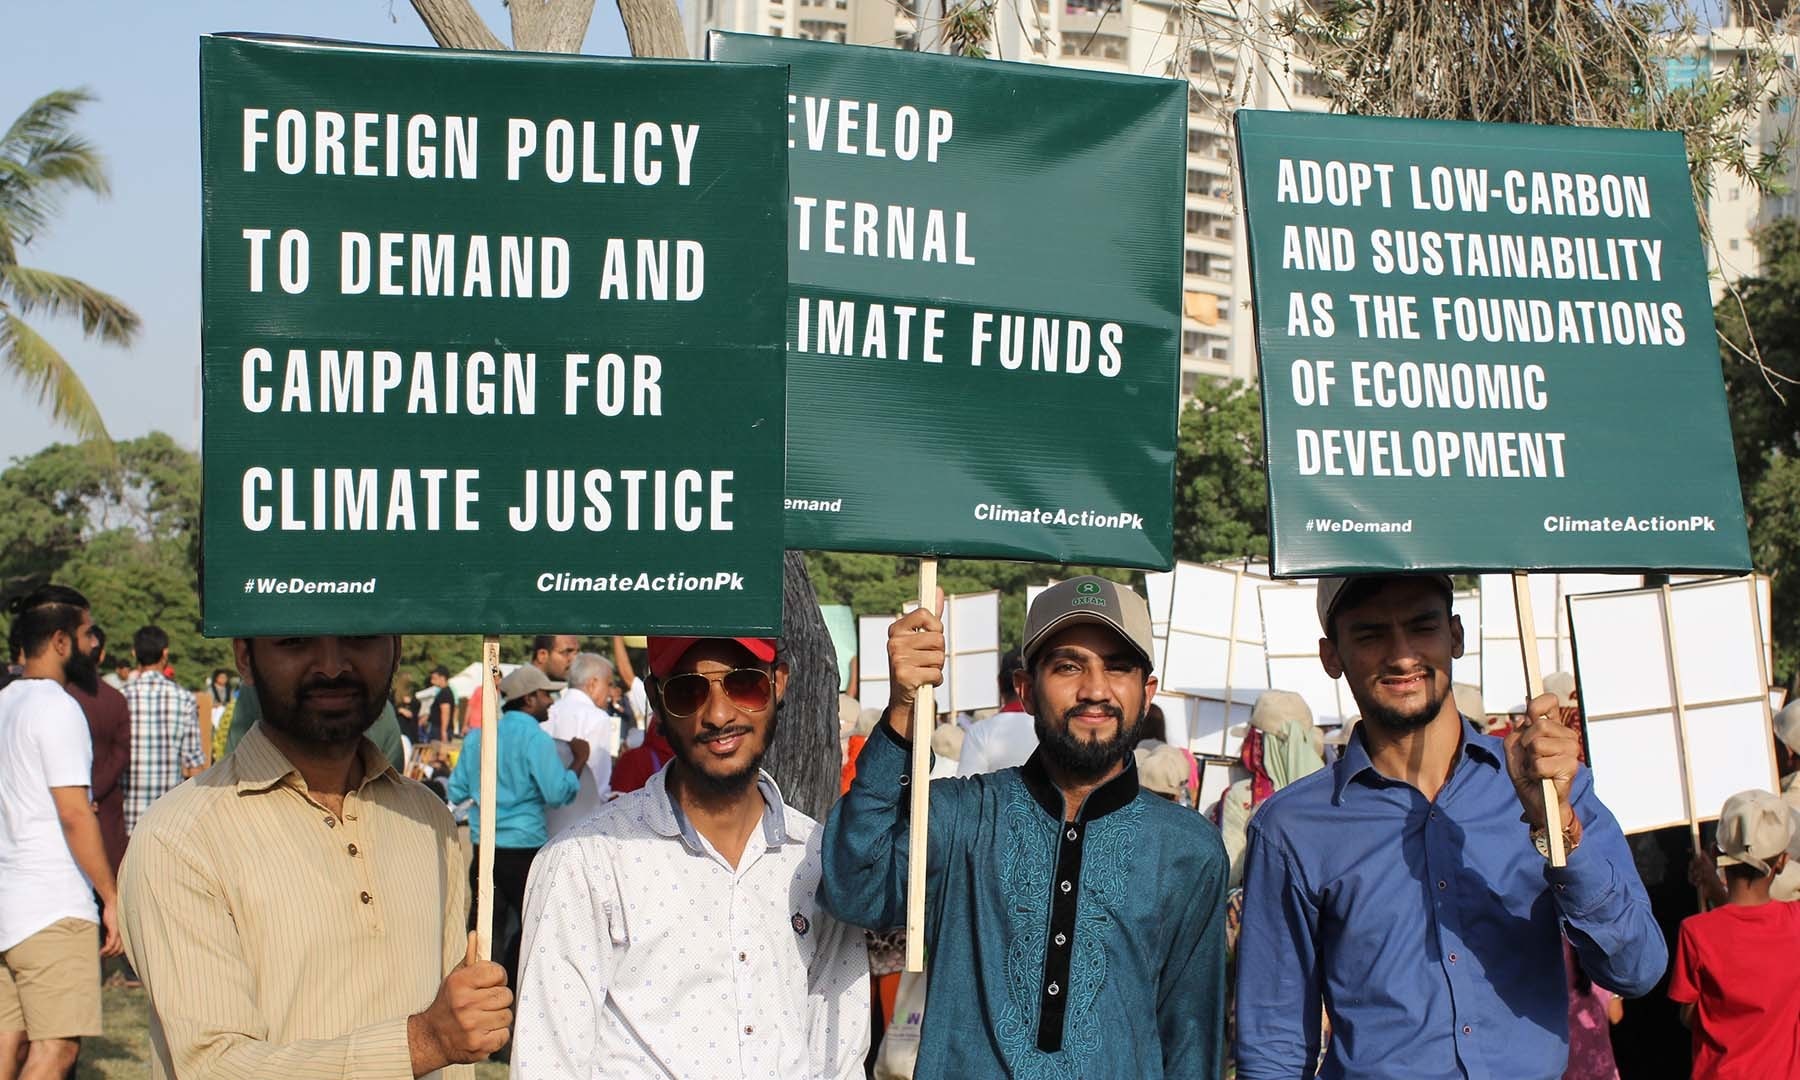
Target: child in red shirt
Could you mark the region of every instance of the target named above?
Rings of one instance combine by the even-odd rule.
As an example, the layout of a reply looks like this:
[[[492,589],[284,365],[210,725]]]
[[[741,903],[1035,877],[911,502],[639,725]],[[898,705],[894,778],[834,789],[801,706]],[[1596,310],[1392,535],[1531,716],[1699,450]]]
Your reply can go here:
[[[1794,960],[1800,949],[1800,903],[1771,900],[1770,887],[1786,861],[1793,825],[1790,808],[1777,796],[1763,791],[1746,791],[1727,799],[1719,821],[1717,861],[1726,878],[1727,901],[1717,909],[1687,918],[1681,927],[1668,996],[1682,1006],[1682,1019],[1693,1031],[1693,1080],[1763,1079],[1800,1077],[1800,967]]]

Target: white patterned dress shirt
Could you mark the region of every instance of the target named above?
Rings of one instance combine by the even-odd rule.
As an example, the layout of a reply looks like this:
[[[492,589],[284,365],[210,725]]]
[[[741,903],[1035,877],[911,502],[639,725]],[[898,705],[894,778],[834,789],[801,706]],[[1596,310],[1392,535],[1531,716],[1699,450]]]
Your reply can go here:
[[[871,1031],[867,948],[862,931],[839,922],[816,904],[821,829],[813,820],[787,806],[766,772],[758,783],[766,804],[762,821],[734,869],[686,820],[666,790],[666,770],[546,846],[534,862],[527,895],[511,1071],[514,1080],[854,1080],[861,1077]]]

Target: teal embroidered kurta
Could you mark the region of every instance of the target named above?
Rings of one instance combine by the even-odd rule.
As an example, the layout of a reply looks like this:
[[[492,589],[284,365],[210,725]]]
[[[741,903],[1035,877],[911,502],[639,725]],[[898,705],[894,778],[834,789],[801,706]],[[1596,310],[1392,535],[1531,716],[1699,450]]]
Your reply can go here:
[[[1023,767],[931,783],[927,912],[928,997],[915,1076],[1028,1080],[1213,1080],[1220,1072],[1223,1015],[1225,858],[1217,830],[1199,813],[1139,790],[1135,765],[1091,794],[1071,821],[1065,821],[1062,796],[1043,768],[1039,750]],[[841,920],[879,931],[904,926],[909,818],[908,746],[883,721],[862,749],[851,790],[830,811],[824,841],[820,902]]]

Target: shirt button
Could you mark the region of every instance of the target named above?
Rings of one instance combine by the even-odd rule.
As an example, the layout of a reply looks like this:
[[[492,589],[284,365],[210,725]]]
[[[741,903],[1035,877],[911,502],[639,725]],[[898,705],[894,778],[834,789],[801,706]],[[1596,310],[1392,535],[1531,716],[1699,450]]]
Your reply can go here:
[[[372,903],[373,897],[369,892],[363,891],[360,895],[361,902],[366,905]]]
[[[1058,995],[1060,991],[1060,987],[1057,983],[1053,982],[1047,986],[1046,992],[1048,995],[1053,997]]]
[[[337,823],[336,818],[328,816],[324,820],[324,824],[328,827],[335,827]]]
[[[1450,953],[1448,958],[1451,963],[1457,962],[1459,958],[1457,953],[1454,952]]]
[[[1071,827],[1066,834],[1068,840],[1073,841],[1077,839],[1078,835],[1077,831]]]
[[[1070,892],[1072,887],[1071,883],[1066,880],[1060,883],[1060,887],[1061,891],[1066,894]]]
[[[742,962],[747,962],[747,952],[740,952],[738,955],[738,959]]]
[[[1055,938],[1056,945],[1061,946],[1065,945],[1067,943],[1067,939],[1066,935],[1062,933],[1058,933]]]
[[[1439,890],[1443,890],[1448,886],[1445,880],[1440,880],[1436,883]]]
[[[754,1031],[753,1025],[746,1025],[744,1028],[744,1033],[747,1035],[752,1035]]]
[[[353,843],[348,845],[347,850],[348,854],[353,857],[359,855],[359,848]]]
[[[1465,1025],[1462,1029],[1462,1033],[1466,1035],[1472,1034],[1472,1026]]]

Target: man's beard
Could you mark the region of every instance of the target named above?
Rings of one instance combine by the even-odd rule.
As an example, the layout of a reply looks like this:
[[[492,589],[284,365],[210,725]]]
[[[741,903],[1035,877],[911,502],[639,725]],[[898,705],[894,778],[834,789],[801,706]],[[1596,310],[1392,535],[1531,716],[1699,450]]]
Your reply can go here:
[[[1060,770],[1077,778],[1096,777],[1108,771],[1136,746],[1142,715],[1127,724],[1123,711],[1114,706],[1102,706],[1101,710],[1118,722],[1115,735],[1102,739],[1078,739],[1071,731],[1077,715],[1093,712],[1095,707],[1084,705],[1065,711],[1061,727],[1054,725],[1042,716],[1036,717],[1034,726],[1040,743],[1047,756]]]
[[[741,768],[725,774],[710,772],[702,766],[704,758],[698,744],[736,733],[752,734],[754,729],[748,725],[733,724],[714,732],[703,733],[692,742],[685,741],[664,721],[664,736],[683,766],[682,779],[694,793],[703,797],[727,797],[740,795],[757,780],[764,758],[777,735],[780,708],[771,714],[759,753]]]
[[[98,661],[95,655],[77,650],[73,650],[65,662],[64,669],[65,682],[75,686],[90,696],[98,693],[99,679]]]
[[[1362,708],[1362,720],[1373,724],[1389,733],[1402,734],[1418,730],[1428,725],[1441,711],[1447,693],[1437,693],[1436,669],[1428,669],[1425,673],[1432,692],[1420,710],[1408,713],[1369,702],[1357,702]]]
[[[365,686],[351,678],[316,678],[307,680],[297,687],[292,700],[278,700],[262,677],[252,651],[250,658],[251,674],[262,710],[262,722],[289,737],[303,743],[321,746],[341,746],[360,738],[379,718],[385,703],[384,697],[371,699]],[[306,705],[306,697],[316,690],[352,690],[360,701],[349,710],[341,713],[322,714]]]

